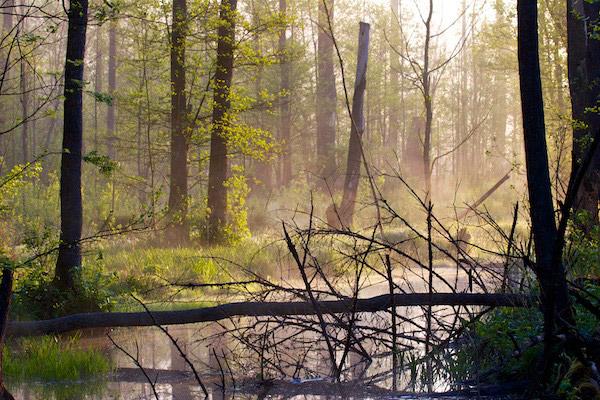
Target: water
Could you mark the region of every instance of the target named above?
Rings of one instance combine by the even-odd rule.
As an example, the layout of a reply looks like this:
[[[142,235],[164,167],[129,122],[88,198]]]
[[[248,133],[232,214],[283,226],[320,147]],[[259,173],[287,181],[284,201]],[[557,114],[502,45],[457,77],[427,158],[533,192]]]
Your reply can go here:
[[[343,344],[346,337],[344,329],[335,328],[335,324],[355,324],[354,337],[361,343],[352,345],[352,349],[363,350],[373,358],[369,363],[358,351],[347,353],[342,380],[348,382],[361,382],[357,384],[332,385],[327,378],[332,369],[331,358],[315,317],[298,317],[285,319],[268,317],[254,319],[242,318],[212,323],[168,327],[168,331],[197,370],[208,389],[210,399],[328,399],[345,398],[360,399],[393,398],[387,390],[391,388],[389,342],[387,347],[381,344],[389,340],[389,313],[361,314],[358,321],[328,317],[332,339],[340,340],[335,351],[336,361],[344,357]],[[83,336],[81,345],[103,349],[113,360],[116,370],[108,379],[63,383],[6,383],[16,398],[29,400],[108,399],[137,400],[154,398],[152,387],[131,358],[114,347],[108,336],[130,353],[156,382],[155,388],[161,400],[180,400],[203,399],[204,395],[197,383],[187,362],[169,338],[156,327],[119,329]],[[399,313],[405,320],[398,325],[399,333],[423,338],[423,332],[414,332],[424,321],[422,308],[399,308]],[[400,337],[397,342],[401,352],[408,354],[422,354],[424,349],[422,343]],[[368,297],[387,292],[387,282],[375,281],[366,283],[361,291],[360,297]],[[440,268],[437,272],[456,283],[459,292],[466,288],[465,276],[457,275],[454,268]],[[448,307],[436,307],[440,320],[450,324],[453,317]],[[439,376],[433,385],[435,391],[450,390],[446,377]],[[407,287],[417,292],[424,289],[424,281],[419,279],[407,279]],[[399,379],[399,388],[406,388],[411,374],[402,374]],[[275,379],[270,385],[259,385],[260,378]],[[421,396],[395,396],[404,399],[425,398]],[[223,378],[227,385],[224,393],[221,387]]]

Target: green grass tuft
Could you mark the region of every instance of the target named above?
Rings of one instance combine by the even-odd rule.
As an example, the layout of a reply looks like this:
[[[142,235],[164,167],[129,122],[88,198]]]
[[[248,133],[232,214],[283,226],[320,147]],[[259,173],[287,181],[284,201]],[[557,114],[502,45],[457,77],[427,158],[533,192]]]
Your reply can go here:
[[[3,371],[6,377],[19,381],[27,380],[56,381],[74,381],[106,375],[113,368],[107,355],[96,349],[84,349],[79,347],[77,338],[62,340],[48,336],[38,338],[26,338],[10,343],[6,348],[3,359]]]

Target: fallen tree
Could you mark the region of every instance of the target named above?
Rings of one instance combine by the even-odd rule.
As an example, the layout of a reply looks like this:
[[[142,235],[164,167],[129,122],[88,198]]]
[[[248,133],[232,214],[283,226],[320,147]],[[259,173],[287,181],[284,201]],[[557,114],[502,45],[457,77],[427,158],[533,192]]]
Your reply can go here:
[[[235,302],[212,307],[173,311],[142,312],[86,313],[75,314],[47,320],[31,321],[13,321],[8,325],[7,336],[29,336],[60,333],[82,329],[120,327],[133,327],[163,325],[175,325],[217,321],[233,317],[285,316],[300,315],[317,315],[314,304],[310,302]],[[318,301],[319,312],[323,314],[339,314],[355,312],[375,312],[384,311],[392,307],[411,306],[448,306],[529,307],[535,303],[534,298],[528,296],[515,294],[443,293],[412,293],[408,294],[381,295],[369,298]]]

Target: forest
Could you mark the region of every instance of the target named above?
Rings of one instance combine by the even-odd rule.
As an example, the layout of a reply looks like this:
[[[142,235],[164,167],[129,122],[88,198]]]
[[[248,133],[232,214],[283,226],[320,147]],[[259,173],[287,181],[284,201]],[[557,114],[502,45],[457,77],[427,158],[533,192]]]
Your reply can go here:
[[[600,400],[600,0],[0,0],[0,400],[19,399],[346,399],[535,399]]]

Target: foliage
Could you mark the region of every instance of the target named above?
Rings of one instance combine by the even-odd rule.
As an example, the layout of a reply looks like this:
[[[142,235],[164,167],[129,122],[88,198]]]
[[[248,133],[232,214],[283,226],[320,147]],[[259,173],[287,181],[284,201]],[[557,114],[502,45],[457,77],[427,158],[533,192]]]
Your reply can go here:
[[[65,291],[57,287],[53,281],[52,264],[45,266],[36,265],[28,268],[20,268],[17,272],[17,278],[14,291],[13,310],[13,316],[26,319],[45,319],[79,312],[110,311],[113,307],[116,294],[111,288],[115,283],[115,274],[108,274],[100,270],[87,265],[79,272],[75,292]]]
[[[1,215],[9,211],[7,203],[15,198],[20,192],[20,190],[32,180],[38,177],[41,172],[41,165],[38,161],[33,163],[21,164],[16,165],[6,174],[0,177],[0,215]],[[2,159],[0,157],[0,164],[2,163]]]
[[[541,352],[541,344],[531,341],[542,332],[542,316],[538,311],[531,309],[523,309],[501,308],[493,311],[468,328],[461,340],[460,345],[453,359],[452,373],[454,382],[480,378],[487,381],[500,382],[525,379],[534,366]],[[488,374],[484,377],[480,377],[481,374]]]
[[[118,166],[118,164],[110,159],[110,157],[103,155],[98,154],[95,150],[88,153],[83,157],[83,161],[91,164],[98,167],[100,173],[107,177],[111,176]]]
[[[594,226],[590,224],[590,216],[584,211],[580,211],[571,219],[568,235],[568,241],[569,245],[567,249],[568,254],[567,259],[570,271],[573,276],[577,278],[598,278],[600,275],[600,226]]]
[[[225,186],[228,190],[227,205],[228,223],[225,229],[225,236],[228,242],[234,243],[250,237],[250,231],[247,222],[247,212],[246,199],[250,191],[246,178],[244,174],[244,170],[240,165],[232,167],[233,175],[227,179]]]

